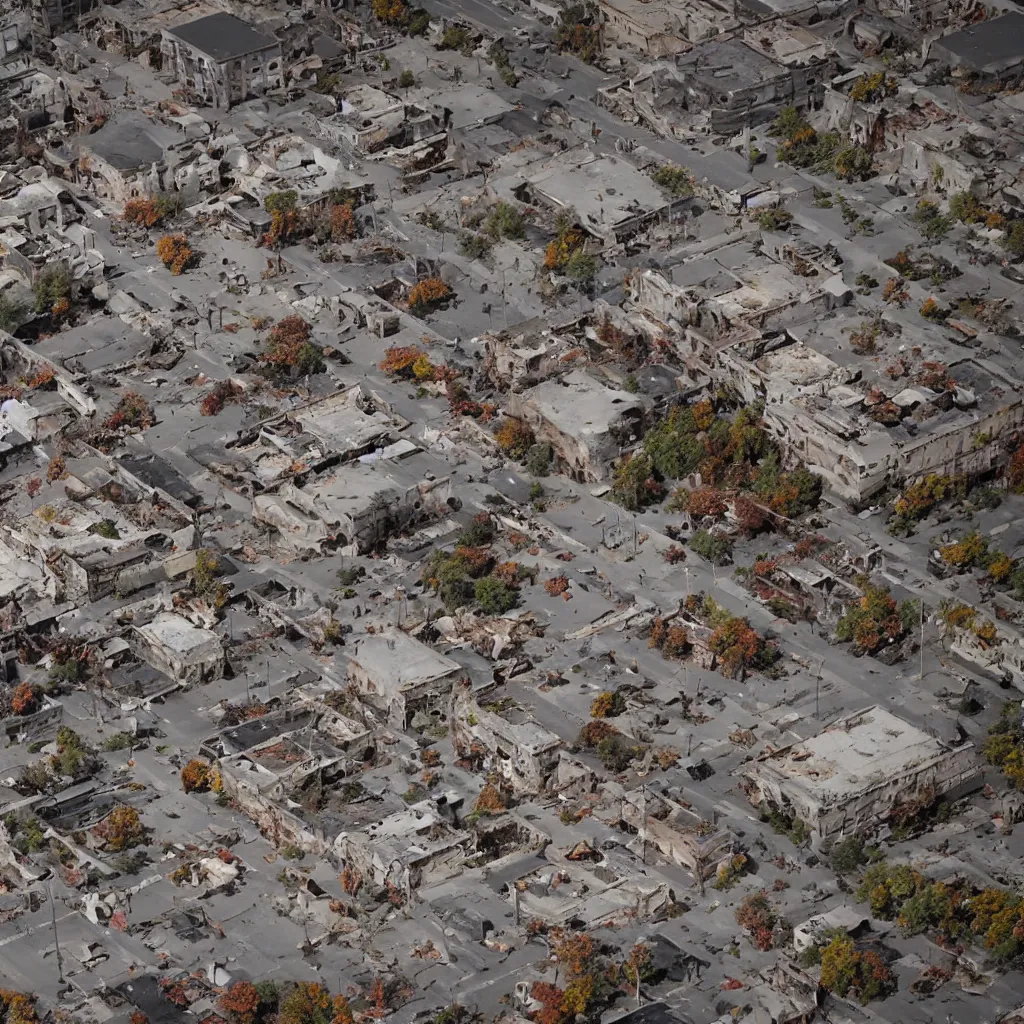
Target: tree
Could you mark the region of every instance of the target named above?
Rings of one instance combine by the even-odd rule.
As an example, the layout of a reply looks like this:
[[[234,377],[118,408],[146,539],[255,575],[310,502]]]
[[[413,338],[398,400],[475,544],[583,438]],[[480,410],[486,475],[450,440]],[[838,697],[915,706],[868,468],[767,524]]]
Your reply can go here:
[[[474,588],[474,595],[476,603],[482,612],[488,615],[502,615],[515,607],[519,599],[519,592],[517,588],[505,582],[493,575],[488,575],[476,581]]]
[[[195,792],[201,793],[210,790],[213,777],[213,772],[209,764],[198,759],[191,759],[182,767],[180,775],[183,789],[186,793]]]
[[[561,9],[553,40],[555,46],[559,53],[570,52],[586,63],[594,63],[601,52],[601,36],[596,14],[596,6],[588,3],[576,3]]]
[[[280,1000],[278,1019],[278,1024],[333,1024],[335,1012],[334,1002],[328,989],[319,983],[299,982]]]
[[[625,696],[620,690],[602,692],[591,702],[590,713],[592,718],[599,719],[615,717],[625,712],[627,708]]]
[[[852,938],[844,935],[833,938],[821,953],[821,966],[820,983],[822,987],[843,997],[852,992],[864,1004],[876,998],[882,998],[895,992],[897,980],[876,951],[859,952]]]
[[[352,240],[358,233],[358,226],[354,217],[351,203],[334,204],[330,210],[330,232],[331,240],[335,242],[343,242]]]
[[[302,376],[323,372],[325,368],[322,352],[311,341],[312,327],[301,316],[291,315],[281,319],[270,332],[263,350],[259,356],[265,373],[278,379]]]
[[[506,417],[495,431],[495,439],[499,447],[506,456],[520,462],[525,458],[535,442],[533,431],[525,421],[512,417]]]
[[[721,566],[726,564],[730,561],[733,544],[730,538],[723,535],[710,533],[706,530],[702,529],[695,532],[687,543],[691,550],[715,566]]]
[[[260,994],[253,983],[246,981],[236,981],[220,997],[218,1001],[219,1008],[228,1015],[233,1024],[255,1024],[257,1013],[261,1004]]]
[[[439,278],[431,277],[420,281],[410,290],[408,301],[410,311],[420,315],[424,314],[450,298],[452,294],[451,288]]]
[[[136,847],[145,842],[145,832],[138,810],[123,803],[114,807],[94,830],[104,841],[107,848],[112,851],[118,852]]]
[[[408,69],[404,69],[401,73],[398,79],[398,87],[404,89],[410,89],[416,85],[416,81],[414,73]]]
[[[653,461],[645,452],[634,452],[619,463],[613,474],[612,495],[614,500],[628,510],[636,511],[661,500],[665,493],[665,489],[658,478]]]
[[[157,256],[170,271],[172,275],[178,276],[182,274],[196,262],[196,255],[189,245],[187,237],[183,234],[167,235],[158,240],[156,247]]]
[[[644,943],[637,943],[632,948],[623,965],[623,972],[632,986],[638,990],[641,982],[651,980],[654,974],[653,965],[653,956],[651,947]]]
[[[765,951],[772,949],[774,943],[773,934],[777,921],[777,917],[765,893],[754,893],[744,898],[735,912],[735,920],[748,934],[752,943],[760,950]]]

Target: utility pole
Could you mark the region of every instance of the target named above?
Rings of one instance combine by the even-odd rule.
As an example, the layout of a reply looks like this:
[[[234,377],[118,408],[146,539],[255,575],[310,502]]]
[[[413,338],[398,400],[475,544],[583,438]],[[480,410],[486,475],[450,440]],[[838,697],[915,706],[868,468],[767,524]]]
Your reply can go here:
[[[52,888],[52,884],[48,883],[47,887],[49,900],[51,905],[51,916],[55,947],[59,974],[59,984],[63,987],[66,983],[63,973],[63,961],[59,943],[55,906]]]
[[[641,802],[642,826],[640,834],[641,842],[641,855],[642,863],[646,864],[647,825],[647,811],[646,784],[641,784]]]
[[[918,679],[923,681],[924,663],[924,619],[923,612],[924,606],[923,597],[919,601],[919,622],[920,628],[919,651],[919,672]]]

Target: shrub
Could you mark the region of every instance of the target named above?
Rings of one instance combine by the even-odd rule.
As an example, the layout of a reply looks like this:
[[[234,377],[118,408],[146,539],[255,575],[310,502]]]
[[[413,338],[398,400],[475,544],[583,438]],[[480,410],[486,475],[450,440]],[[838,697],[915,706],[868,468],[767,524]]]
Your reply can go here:
[[[784,231],[789,228],[793,220],[793,215],[782,206],[765,210],[758,214],[757,223],[761,230],[772,232]]]
[[[408,301],[410,311],[419,314],[427,312],[450,298],[452,294],[450,287],[438,277],[432,277],[420,281],[410,290]]]
[[[298,203],[298,192],[293,189],[269,192],[264,200],[264,208],[267,213],[273,214],[294,211]]]
[[[473,36],[465,26],[459,25],[450,25],[444,32],[437,48],[443,50],[457,50],[467,56],[471,55],[473,48]]]
[[[473,813],[479,815],[491,815],[500,814],[507,810],[507,806],[503,797],[494,780],[489,780],[480,792],[474,804]]]
[[[12,333],[18,329],[29,316],[29,306],[25,303],[11,298],[4,293],[0,298],[0,329]]]
[[[195,264],[196,255],[189,245],[187,237],[181,233],[173,235],[167,235],[158,240],[156,247],[157,256],[173,275],[178,276]]]
[[[693,178],[687,168],[671,163],[660,165],[649,174],[653,182],[675,197],[684,198],[693,194]]]
[[[839,875],[850,874],[856,871],[868,861],[864,841],[858,836],[854,835],[845,838],[834,845],[829,853],[829,864],[832,870]]]
[[[863,74],[852,85],[850,91],[851,98],[859,102],[874,103],[896,94],[897,88],[897,79],[892,76],[887,76],[884,71]]]
[[[613,725],[604,720],[598,719],[586,723],[581,729],[576,742],[584,748],[595,749],[601,741],[613,736],[620,735],[619,730]]]
[[[469,231],[465,231],[460,234],[459,241],[459,250],[462,255],[472,260],[484,260],[490,255],[492,247],[490,239],[484,236]]]
[[[554,454],[552,446],[548,443],[540,443],[534,445],[528,452],[525,463],[525,468],[532,476],[547,476]]]
[[[679,504],[693,516],[700,518],[707,516],[719,519],[727,512],[727,505],[719,490],[712,486],[703,486],[689,492],[684,492],[685,500],[680,500]]]
[[[49,312],[59,303],[69,300],[71,295],[71,282],[67,271],[62,264],[53,264],[45,267],[41,272],[33,288],[35,300],[35,312],[40,313]]]
[[[926,239],[930,241],[937,241],[945,237],[952,225],[952,219],[941,214],[936,204],[926,200],[920,200],[911,218]]]
[[[23,681],[14,688],[11,698],[11,709],[14,715],[24,717],[35,713],[41,705],[41,691],[33,685]]]
[[[604,768],[608,771],[616,774],[626,771],[634,761],[643,755],[646,749],[642,746],[630,743],[622,734],[616,732],[597,743],[596,752]]]
[[[544,267],[549,270],[564,271],[573,255],[585,246],[585,238],[575,225],[575,211],[563,210],[555,221],[555,236],[545,249]]]
[[[404,69],[401,73],[397,81],[398,87],[404,89],[413,88],[416,84],[415,74],[409,69]]]
[[[521,239],[525,237],[526,231],[525,220],[519,210],[511,204],[500,200],[494,207],[484,222],[483,231],[497,242],[504,239]]]
[[[467,528],[461,533],[458,539],[458,544],[463,546],[474,547],[491,544],[498,533],[491,517],[484,511],[474,516]]]
[[[202,416],[213,416],[218,415],[225,405],[239,398],[244,392],[242,387],[230,380],[225,380],[217,383],[200,404],[200,412]]]

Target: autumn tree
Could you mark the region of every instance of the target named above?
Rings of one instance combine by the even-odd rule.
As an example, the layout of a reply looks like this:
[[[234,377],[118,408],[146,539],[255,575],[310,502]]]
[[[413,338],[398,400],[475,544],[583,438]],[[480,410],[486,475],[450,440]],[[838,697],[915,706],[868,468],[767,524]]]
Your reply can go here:
[[[335,1015],[334,1001],[329,990],[319,983],[307,982],[299,982],[279,1000],[278,1024],[333,1024]]]
[[[134,808],[124,804],[118,804],[93,830],[102,839],[109,850],[118,852],[142,845],[145,841],[145,831],[139,812]]]
[[[209,764],[198,759],[191,759],[182,767],[180,775],[183,789],[186,793],[195,792],[199,793],[208,791],[211,787],[213,773]]]
[[[437,277],[430,277],[417,282],[410,291],[408,298],[408,304],[411,312],[421,315],[429,311],[450,298],[452,294],[452,290],[444,281]]]
[[[189,245],[187,237],[183,234],[165,235],[158,241],[156,247],[157,256],[170,271],[172,275],[177,276],[183,274],[185,270],[193,266],[196,260],[196,254]]]
[[[248,981],[236,981],[219,997],[218,1006],[228,1017],[232,1024],[255,1024],[257,1015],[261,1002],[260,996],[254,984]]]
[[[301,316],[291,315],[281,319],[269,333],[265,346],[259,357],[263,365],[264,372],[276,378],[302,376],[323,372],[325,368],[322,352],[311,342],[312,328]]]
[[[332,241],[338,242],[351,241],[358,233],[358,227],[353,212],[351,204],[347,203],[332,205],[330,212],[330,234]]]

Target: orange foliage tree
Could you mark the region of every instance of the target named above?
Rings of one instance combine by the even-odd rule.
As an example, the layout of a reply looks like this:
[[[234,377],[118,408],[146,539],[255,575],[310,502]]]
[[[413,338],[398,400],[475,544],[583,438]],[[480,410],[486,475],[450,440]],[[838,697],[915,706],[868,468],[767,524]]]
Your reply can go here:
[[[718,489],[712,486],[702,486],[690,492],[686,499],[686,510],[692,515],[698,517],[711,516],[719,520],[726,512],[727,505]]]
[[[320,372],[325,368],[321,351],[310,340],[312,332],[311,325],[298,315],[291,315],[281,319],[270,332],[260,358],[270,372],[278,376],[288,376],[294,372],[300,376]]]
[[[417,313],[425,313],[451,297],[452,289],[437,276],[420,280],[410,291],[408,301],[410,311]]]
[[[261,1000],[255,985],[248,981],[239,981],[232,984],[220,997],[218,1001],[219,1008],[225,1013],[234,1024],[254,1024]]]
[[[171,212],[172,207],[170,202],[162,198],[154,199],[133,199],[126,203],[122,216],[123,220],[129,223],[149,228],[159,226]]]
[[[33,714],[40,706],[38,690],[30,684],[24,682],[17,685],[12,693],[11,708],[15,715],[24,716]]]
[[[181,233],[173,235],[167,235],[158,240],[156,250],[158,257],[170,271],[175,276],[181,275],[187,269],[193,265],[196,259],[196,255],[189,245],[187,237]]]
[[[181,770],[180,775],[183,789],[186,793],[195,792],[205,792],[210,789],[213,776],[210,765],[198,759],[191,759]]]
[[[330,233],[332,241],[339,242],[352,240],[358,234],[358,226],[354,217],[351,205],[347,203],[331,206],[330,215]]]
[[[94,830],[104,841],[108,849],[115,852],[133,848],[145,843],[145,832],[138,810],[127,805],[121,804],[114,807],[111,811]]]
[[[535,441],[533,432],[525,421],[512,417],[506,417],[495,432],[495,439],[500,449],[509,457],[518,461],[524,459]]]
[[[713,631],[708,642],[710,647],[718,656],[720,668],[724,675],[733,678],[742,677],[748,667],[755,667],[764,656],[767,646],[764,638],[753,629],[745,619],[737,617],[730,617]]]

